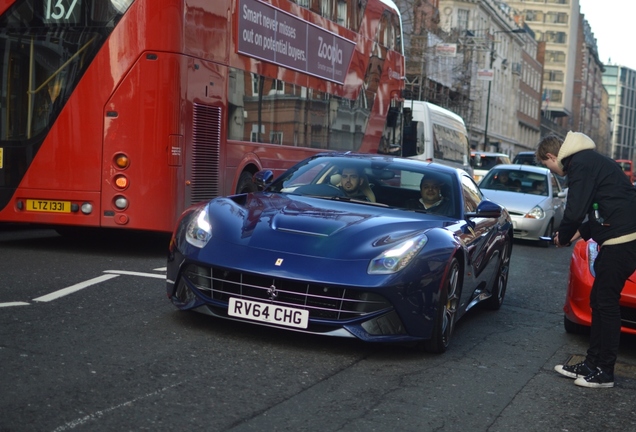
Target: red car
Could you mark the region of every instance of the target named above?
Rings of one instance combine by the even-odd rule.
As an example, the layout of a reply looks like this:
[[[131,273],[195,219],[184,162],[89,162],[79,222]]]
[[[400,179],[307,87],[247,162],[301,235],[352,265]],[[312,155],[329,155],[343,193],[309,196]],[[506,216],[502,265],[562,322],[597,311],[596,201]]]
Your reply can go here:
[[[575,243],[571,259],[567,293],[564,308],[564,328],[569,333],[579,333],[588,332],[591,324],[590,292],[595,277],[594,273],[593,264],[599,249],[598,244],[592,240],[586,241],[581,240]],[[620,300],[622,323],[621,332],[628,334],[636,334],[636,271],[628,280],[625,285]]]

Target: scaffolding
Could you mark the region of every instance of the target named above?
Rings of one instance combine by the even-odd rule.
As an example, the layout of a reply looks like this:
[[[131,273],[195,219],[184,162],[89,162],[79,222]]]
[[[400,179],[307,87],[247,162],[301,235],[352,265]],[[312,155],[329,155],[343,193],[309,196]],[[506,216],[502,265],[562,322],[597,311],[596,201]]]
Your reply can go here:
[[[487,65],[491,54],[491,35],[484,33],[480,37],[469,31],[455,29],[449,33],[440,30],[419,35],[411,35],[407,39],[406,87],[409,99],[428,101],[457,113],[463,118],[469,131],[476,125],[480,124],[486,93],[482,81],[477,80],[477,70]],[[454,49],[438,49],[452,45]]]

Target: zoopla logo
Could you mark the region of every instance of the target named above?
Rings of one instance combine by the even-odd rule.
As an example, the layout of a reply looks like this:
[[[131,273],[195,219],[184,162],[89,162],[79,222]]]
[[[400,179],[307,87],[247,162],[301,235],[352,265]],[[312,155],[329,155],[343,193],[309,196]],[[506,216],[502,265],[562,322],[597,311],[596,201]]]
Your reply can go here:
[[[319,40],[318,57],[329,60],[332,64],[336,63],[341,64],[343,63],[343,51],[338,46],[335,40],[332,45],[328,45],[320,35],[318,38]]]

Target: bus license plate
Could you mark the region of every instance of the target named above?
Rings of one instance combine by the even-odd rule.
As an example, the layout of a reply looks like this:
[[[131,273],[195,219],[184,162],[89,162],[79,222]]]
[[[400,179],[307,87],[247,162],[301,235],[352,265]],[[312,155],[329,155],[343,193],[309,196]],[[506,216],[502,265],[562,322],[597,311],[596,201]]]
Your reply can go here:
[[[270,304],[235,298],[229,298],[228,313],[231,316],[243,318],[256,321],[306,329],[308,324],[309,311]]]
[[[71,213],[71,202],[67,201],[40,200],[39,200],[26,199],[26,211],[46,212],[67,213]]]

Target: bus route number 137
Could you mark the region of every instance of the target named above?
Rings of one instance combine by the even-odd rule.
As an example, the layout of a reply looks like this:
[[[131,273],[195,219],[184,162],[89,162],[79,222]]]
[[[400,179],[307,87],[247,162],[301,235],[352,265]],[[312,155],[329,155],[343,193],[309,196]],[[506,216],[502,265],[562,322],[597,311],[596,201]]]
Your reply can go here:
[[[69,23],[77,23],[82,0],[44,0],[44,23],[51,23],[62,22]]]

